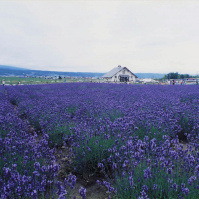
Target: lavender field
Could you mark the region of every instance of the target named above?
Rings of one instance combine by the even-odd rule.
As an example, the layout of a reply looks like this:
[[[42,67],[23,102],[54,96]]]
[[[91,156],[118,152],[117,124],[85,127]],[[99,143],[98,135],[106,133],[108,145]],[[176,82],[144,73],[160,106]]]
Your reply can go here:
[[[84,83],[68,83],[63,84],[31,85],[0,87],[0,198],[73,198],[70,193],[74,189],[77,179],[83,176],[96,176],[99,186],[105,187],[109,198],[127,199],[142,198],[158,199],[169,198],[199,198],[199,85],[183,86],[139,85]],[[86,187],[81,187],[76,198],[86,198]],[[59,174],[62,169],[62,175]]]

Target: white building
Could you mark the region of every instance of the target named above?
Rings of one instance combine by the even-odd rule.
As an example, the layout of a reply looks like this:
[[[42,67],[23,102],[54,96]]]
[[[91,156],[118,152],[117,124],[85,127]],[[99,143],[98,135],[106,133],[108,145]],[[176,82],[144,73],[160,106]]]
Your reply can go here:
[[[158,83],[158,81],[150,78],[143,78],[145,79],[141,79],[139,80],[145,84],[146,83]]]
[[[119,64],[118,67],[114,68],[110,71],[101,77],[106,81],[109,82],[135,82],[137,78],[137,76],[130,71],[130,70],[125,67],[121,67]]]

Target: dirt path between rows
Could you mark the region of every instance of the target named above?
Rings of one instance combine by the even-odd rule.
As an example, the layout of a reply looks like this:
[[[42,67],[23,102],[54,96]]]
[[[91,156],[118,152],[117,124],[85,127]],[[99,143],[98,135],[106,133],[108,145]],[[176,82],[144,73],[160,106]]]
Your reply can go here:
[[[87,177],[89,176],[83,176],[83,177],[76,175],[77,179],[76,184],[74,189],[70,191],[70,195],[72,199],[75,195],[76,197],[76,199],[80,199],[83,197],[79,196],[79,190],[81,187],[86,188],[86,199],[104,199],[108,198],[108,193],[107,195],[105,187],[98,185],[96,181],[99,180],[105,180],[100,176],[93,176]],[[71,162],[70,158],[67,157],[69,149],[67,147],[63,146],[59,149],[58,149],[55,155],[57,159],[57,163],[62,166],[61,167],[58,174],[58,179],[63,182],[66,177],[71,173],[70,162]]]

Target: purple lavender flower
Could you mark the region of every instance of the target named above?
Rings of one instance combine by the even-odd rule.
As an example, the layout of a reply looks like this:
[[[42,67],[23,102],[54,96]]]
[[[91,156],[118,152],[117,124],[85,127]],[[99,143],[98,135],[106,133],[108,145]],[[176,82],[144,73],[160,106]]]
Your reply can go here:
[[[175,182],[172,186],[175,192],[176,191],[177,191],[178,186]]]
[[[40,175],[38,171],[35,171],[34,170],[33,175],[38,177]]]
[[[186,185],[184,184],[186,183],[181,183],[181,189],[184,189]]]
[[[114,190],[114,187],[108,186],[108,192],[110,193],[114,192],[115,188]]]
[[[144,190],[141,192],[140,192],[141,194],[142,195],[137,198],[139,199],[149,199],[148,196]]]
[[[167,168],[167,174],[171,174],[172,172],[172,168]]]
[[[196,176],[191,176],[188,180],[188,184],[191,185],[196,181]]]
[[[102,185],[103,183],[98,180],[96,181],[98,185]]]
[[[149,158],[146,160],[146,164],[149,165],[150,165],[151,161]]]
[[[104,168],[104,167],[103,163],[98,163],[98,168]]]
[[[189,193],[189,189],[187,188],[183,188],[185,189],[182,189],[183,194],[187,196]]]
[[[35,190],[33,190],[31,194],[32,198],[33,199],[37,199],[37,191]]]
[[[35,162],[34,165],[35,170],[39,170],[40,168],[40,163],[39,162]]]
[[[112,169],[115,170],[113,169],[117,169],[117,164],[115,163],[112,164]]]
[[[143,185],[142,188],[143,191],[147,193],[148,192],[148,188],[147,185]]]
[[[129,176],[129,183],[132,188],[133,186],[133,177],[131,176]]]
[[[144,179],[147,180],[147,179],[152,177],[152,175],[151,168],[149,167],[145,170],[144,171]]]
[[[199,177],[199,166],[198,164],[195,168],[195,175],[198,175]]]
[[[168,178],[168,183],[170,183],[170,185],[173,181],[173,179]]]
[[[153,186],[153,190],[156,190],[157,188],[157,184],[154,184]]]
[[[73,189],[74,188],[76,183],[76,179],[77,179],[75,175],[69,175],[67,182],[69,183],[71,189]]]
[[[85,190],[82,186],[79,190],[79,193],[82,198],[83,199],[87,198],[86,197],[86,188]]]

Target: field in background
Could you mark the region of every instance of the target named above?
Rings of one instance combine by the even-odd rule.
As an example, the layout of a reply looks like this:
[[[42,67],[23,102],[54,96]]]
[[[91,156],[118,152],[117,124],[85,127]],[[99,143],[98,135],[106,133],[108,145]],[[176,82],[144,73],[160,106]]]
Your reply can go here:
[[[101,82],[103,81],[98,79],[94,79],[76,78],[71,78],[53,79],[46,79],[42,77],[10,77],[0,77],[0,81],[1,83],[3,79],[5,81],[6,85],[18,85],[18,83],[19,81],[21,85],[26,85],[43,84],[61,83],[76,82]]]

